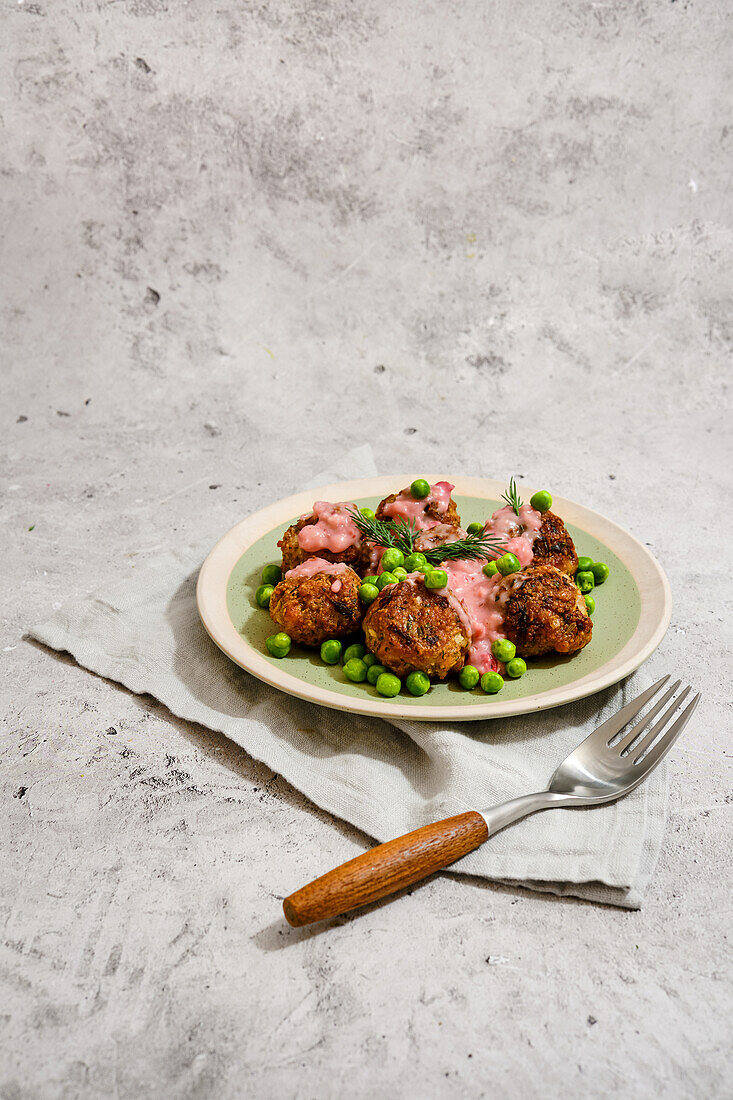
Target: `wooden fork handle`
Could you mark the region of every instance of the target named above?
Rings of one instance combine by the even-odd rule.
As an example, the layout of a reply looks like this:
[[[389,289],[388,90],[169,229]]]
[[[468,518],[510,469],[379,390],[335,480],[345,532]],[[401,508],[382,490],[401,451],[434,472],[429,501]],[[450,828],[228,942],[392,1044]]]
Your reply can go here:
[[[450,864],[482,844],[488,837],[489,831],[482,815],[476,811],[470,811],[425,826],[374,848],[323,875],[286,898],[283,904],[284,914],[290,925],[297,927],[328,918],[369,903],[427,877],[437,870]]]

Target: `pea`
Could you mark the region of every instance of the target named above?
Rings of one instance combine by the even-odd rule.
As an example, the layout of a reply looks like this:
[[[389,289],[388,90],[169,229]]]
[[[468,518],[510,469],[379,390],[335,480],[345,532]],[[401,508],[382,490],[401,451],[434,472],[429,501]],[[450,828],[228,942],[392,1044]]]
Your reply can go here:
[[[375,654],[367,652],[362,658],[368,669],[369,667],[378,663],[378,659]]]
[[[397,583],[397,578],[390,572],[384,572],[378,576],[377,587],[380,591],[389,584]]]
[[[492,655],[498,660],[504,663],[511,661],[516,655],[516,647],[514,643],[507,639],[500,639],[494,641],[492,645]]]
[[[407,572],[416,572],[420,567],[428,563],[426,557],[422,552],[414,552],[406,558],[404,565]]]
[[[376,688],[378,693],[383,696],[390,698],[395,696],[400,692],[402,684],[400,679],[395,675],[385,671],[378,678],[376,682]],[[374,668],[378,666],[371,666]]]
[[[509,661],[506,666],[506,672],[509,677],[513,679],[517,679],[523,676],[527,669],[526,663],[522,658],[515,658]]]
[[[367,605],[372,603],[378,596],[380,591],[377,585],[365,582],[358,588],[358,594],[361,602]]]
[[[377,681],[381,675],[387,672],[386,668],[382,664],[377,663],[368,666],[367,677],[368,682],[373,685],[376,685]]]
[[[448,583],[448,578],[446,570],[437,569],[433,569],[426,574],[424,583],[427,588],[432,589],[440,589],[446,587]]]
[[[430,493],[430,486],[427,480],[423,479],[416,479],[411,484],[410,488],[412,496],[416,499],[425,499]]]
[[[265,566],[262,571],[261,579],[263,584],[276,585],[282,578],[282,571],[279,565],[273,563]]]
[[[541,490],[531,496],[530,503],[532,508],[541,513],[544,513],[550,510],[552,506],[552,496],[547,490]]]
[[[496,560],[497,570],[503,577],[519,571],[521,567],[518,558],[512,553],[506,553]]]
[[[344,673],[347,678],[353,682],[361,683],[366,679],[368,668],[364,661],[359,658],[355,657],[344,663]]]
[[[468,535],[474,535],[481,534],[484,529],[484,525],[478,522],[473,522],[468,525],[466,530]]]
[[[376,585],[378,581],[378,574],[371,574],[364,577],[362,583],[367,584],[371,584]]]
[[[602,562],[594,562],[591,568],[595,581],[596,586],[603,583],[607,580],[610,573],[608,565]]]
[[[267,650],[273,657],[282,658],[286,656],[290,650],[291,646],[291,640],[288,634],[284,632],[280,632],[265,639],[265,643]]]
[[[407,677],[405,682],[407,689],[413,696],[420,697],[427,693],[430,688],[430,681],[428,676],[424,673],[420,671],[413,671]]]
[[[480,675],[478,669],[474,666],[466,663],[460,671],[458,679],[461,686],[467,690],[471,690],[476,687],[480,679]]]
[[[580,556],[578,559],[578,564],[576,572],[587,571],[592,569],[593,564],[593,559],[587,556]]]
[[[483,567],[483,571],[486,576],[490,577],[495,575],[499,572],[497,564],[495,560],[486,563]]]
[[[584,598],[585,604],[589,615],[593,614],[595,610],[595,602],[594,598],[590,595],[585,595]]]
[[[337,639],[328,639],[321,644],[320,651],[321,658],[327,665],[334,665],[338,663],[341,657],[342,649],[342,643]]]
[[[366,654],[366,646],[360,643],[354,643],[345,650],[343,657],[344,663],[346,663],[352,659],[360,659]]]
[[[589,571],[580,571],[576,573],[575,582],[581,593],[586,594],[592,590],[595,584],[595,579],[592,572],[588,570]]]
[[[371,508],[367,507],[362,507],[358,510],[364,518],[372,522],[375,518],[375,513]]]
[[[489,694],[496,694],[501,690],[504,684],[504,680],[498,672],[492,671],[484,673],[481,677],[480,682],[482,690]]]
[[[397,548],[391,547],[386,550],[381,560],[382,567],[383,571],[391,572],[396,567],[403,567],[405,562],[404,554]]]
[[[255,599],[258,605],[263,608],[268,608],[269,606],[271,597],[274,591],[274,587],[270,584],[262,584],[256,590],[255,595]]]
[[[415,571],[420,573],[426,576],[430,573],[434,571],[435,566],[429,562],[426,561],[425,565],[420,565]]]
[[[407,575],[407,571],[404,567],[398,566],[392,571],[394,577],[395,576],[398,580],[398,581],[402,581]]]

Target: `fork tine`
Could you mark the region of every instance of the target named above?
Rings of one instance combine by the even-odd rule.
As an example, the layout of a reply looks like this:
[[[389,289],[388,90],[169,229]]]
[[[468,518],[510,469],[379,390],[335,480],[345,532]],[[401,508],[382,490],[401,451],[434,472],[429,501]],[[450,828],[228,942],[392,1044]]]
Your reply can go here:
[[[664,694],[638,723],[615,744],[611,744],[612,749],[620,754],[630,746],[673,695],[680,686],[682,680],[677,680]]]
[[[634,717],[670,678],[669,674],[663,677],[639,696],[628,703],[594,730],[585,741],[599,741],[607,744]]]
[[[658,735],[679,708],[691,690],[690,686],[686,686],[680,694],[671,704],[662,716],[655,724],[652,728],[641,740],[638,744],[634,744],[626,754],[626,759],[633,758],[635,763],[641,756],[644,751],[652,745]]]
[[[697,693],[666,733],[650,750],[640,762],[637,755],[633,762],[644,776],[656,766],[672,747],[688,722],[700,700],[701,694]]]

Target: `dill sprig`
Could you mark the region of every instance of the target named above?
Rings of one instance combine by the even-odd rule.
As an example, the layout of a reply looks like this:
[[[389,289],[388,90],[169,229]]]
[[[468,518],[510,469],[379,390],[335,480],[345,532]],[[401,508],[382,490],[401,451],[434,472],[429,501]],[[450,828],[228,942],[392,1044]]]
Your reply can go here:
[[[515,514],[518,514],[523,502],[519,497],[514,477],[511,477],[508,490],[501,496],[507,505],[511,507]]]
[[[414,519],[406,521],[402,518],[393,521],[366,517],[357,509],[349,511],[361,535],[369,541],[385,548],[397,548],[407,557],[415,551],[415,541],[420,533]],[[449,560],[469,560],[497,557],[503,550],[503,543],[501,539],[482,533],[470,534],[454,542],[446,543],[421,551],[430,565]]]

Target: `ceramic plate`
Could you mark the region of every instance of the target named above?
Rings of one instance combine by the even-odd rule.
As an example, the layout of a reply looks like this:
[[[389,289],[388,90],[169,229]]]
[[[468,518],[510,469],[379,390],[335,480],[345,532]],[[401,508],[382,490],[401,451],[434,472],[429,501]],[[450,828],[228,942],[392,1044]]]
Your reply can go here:
[[[640,665],[661,642],[671,617],[670,586],[659,564],[644,546],[608,518],[570,501],[554,497],[553,510],[564,520],[574,540],[578,554],[604,561],[610,566],[609,580],[592,591],[596,602],[592,642],[577,655],[530,659],[525,677],[507,682],[497,696],[461,689],[456,679],[433,685],[427,695],[416,699],[404,691],[395,699],[384,699],[369,683],[355,684],[346,680],[340,665],[326,666],[316,651],[294,645],[286,659],[271,658],[265,649],[264,639],[277,629],[266,611],[256,605],[254,596],[264,564],[281,561],[276,544],[286,527],[311,510],[314,499],[335,501],[350,500],[375,508],[380,499],[408,484],[419,474],[371,478],[310,489],[271,505],[241,521],[218,542],[202,566],[197,585],[197,603],[203,623],[211,638],[233,661],[264,682],[287,693],[333,708],[369,715],[440,721],[466,721],[548,709],[589,695],[623,679]],[[464,528],[473,521],[483,521],[503,503],[504,482],[442,475],[429,476],[428,481],[449,480],[455,483],[454,496]],[[522,498],[527,501],[535,490],[521,483],[519,487]]]

